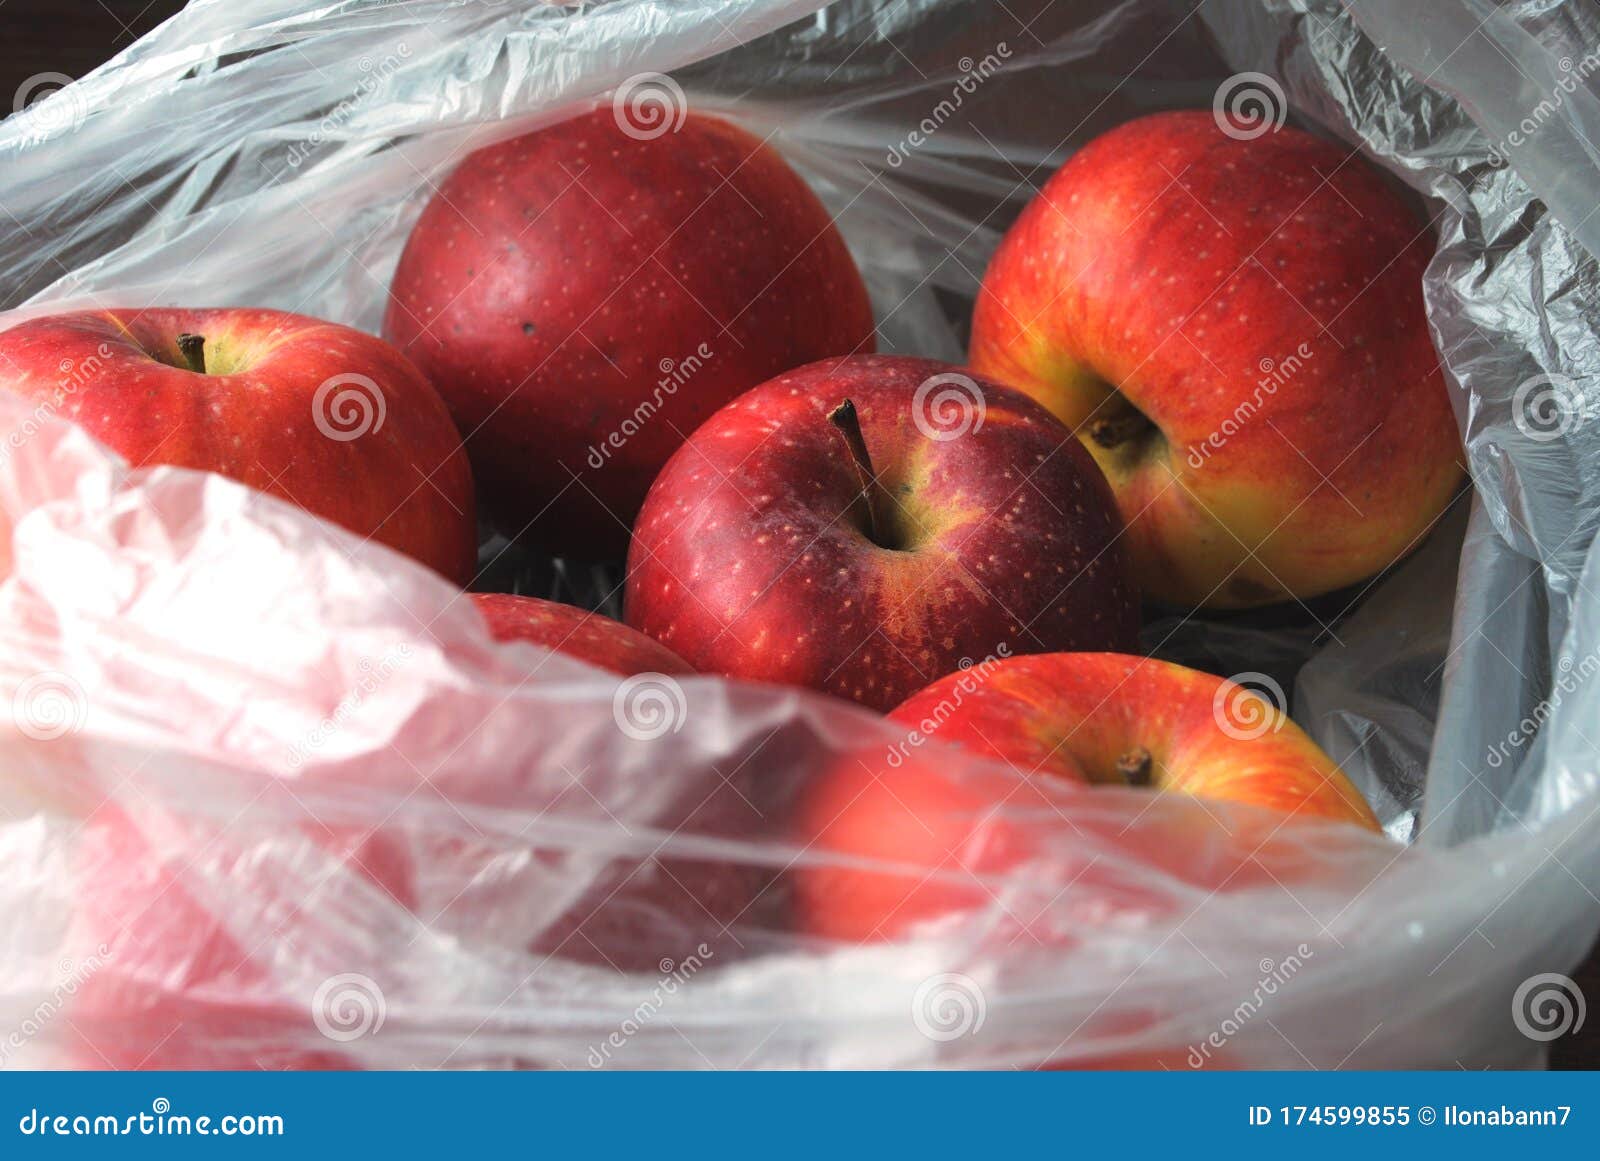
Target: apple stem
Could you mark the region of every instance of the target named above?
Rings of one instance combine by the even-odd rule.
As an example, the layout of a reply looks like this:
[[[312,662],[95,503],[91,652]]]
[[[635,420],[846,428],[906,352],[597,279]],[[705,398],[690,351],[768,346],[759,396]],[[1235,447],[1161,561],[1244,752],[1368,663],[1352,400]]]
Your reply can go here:
[[[1149,750],[1142,746],[1137,746],[1121,755],[1116,761],[1116,772],[1130,787],[1145,787],[1150,785],[1153,759]]]
[[[846,398],[828,414],[828,419],[841,433],[850,451],[856,469],[860,491],[859,497],[866,505],[868,516],[868,534],[870,539],[881,547],[891,547],[884,538],[887,522],[880,522],[879,514],[891,512],[892,497],[876,476],[860,425],[856,408],[852,400]]]
[[[177,337],[177,344],[181,355],[192,372],[202,374],[206,373],[204,354],[204,336],[184,332]]]
[[[1097,419],[1089,424],[1088,431],[1091,438],[1100,446],[1107,449],[1114,448],[1139,436],[1154,426],[1144,414],[1135,409],[1119,416]]]

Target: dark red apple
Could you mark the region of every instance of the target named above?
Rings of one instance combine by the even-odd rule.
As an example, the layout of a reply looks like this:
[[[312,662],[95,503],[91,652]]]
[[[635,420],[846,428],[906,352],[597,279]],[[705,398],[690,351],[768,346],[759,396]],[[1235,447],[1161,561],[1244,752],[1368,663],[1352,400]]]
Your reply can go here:
[[[79,425],[137,467],[162,464],[219,472],[420,560],[458,583],[467,584],[475,571],[476,535],[472,477],[456,431],[438,395],[413,365],[384,341],[347,327],[284,312],[253,309],[148,309],[66,314],[27,321],[0,335],[0,385]]]
[[[473,594],[468,594],[488,626],[491,634],[497,641],[529,641],[626,677],[643,673],[687,674],[695,671],[668,648],[619,622],[558,602],[507,594]]]
[[[383,333],[419,363],[443,395],[464,436],[487,507],[502,529],[565,557],[622,559],[631,524],[656,473],[688,434],[732,397],[781,371],[826,356],[873,349],[871,308],[859,272],[823,206],[795,171],[762,141],[718,118],[689,114],[675,130],[645,139],[625,131],[608,107],[475,152],[443,183],[411,233],[394,277]]]
[[[904,357],[860,356],[822,361],[778,377],[735,400],[699,429],[661,473],[641,513],[629,559],[624,618],[705,672],[808,686],[885,710],[936,677],[990,656],[1074,649],[1132,649],[1138,614],[1117,538],[1120,526],[1106,482],[1071,433],[1025,396],[938,362]]]

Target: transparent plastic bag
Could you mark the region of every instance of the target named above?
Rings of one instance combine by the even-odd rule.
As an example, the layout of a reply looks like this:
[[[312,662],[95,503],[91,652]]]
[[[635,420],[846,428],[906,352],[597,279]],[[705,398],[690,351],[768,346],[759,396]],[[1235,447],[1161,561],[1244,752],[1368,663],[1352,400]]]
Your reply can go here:
[[[1590,569],[1600,452],[1583,423],[1527,433],[1519,387],[1561,374],[1580,400],[1593,399],[1595,261],[1545,208],[1569,210],[1571,165],[1553,170],[1539,139],[1501,150],[1467,115],[1500,125],[1517,106],[1504,70],[1440,70],[1461,101],[1406,74],[1373,41],[1403,56],[1415,32],[1388,6],[1321,2],[1053,5],[1021,18],[985,1],[617,0],[583,8],[518,3],[200,1],[109,64],[0,126],[0,254],[10,323],[32,315],[105,304],[272,305],[376,330],[385,289],[432,183],[470,150],[597,103],[640,73],[673,73],[695,107],[735,118],[773,142],[814,183],[867,275],[887,350],[960,360],[971,296],[1004,226],[1054,167],[1093,135],[1140,112],[1202,106],[1234,73],[1275,76],[1296,118],[1345,139],[1418,193],[1441,247],[1425,281],[1432,326],[1451,375],[1476,487],[1412,558],[1361,592],[1341,595],[1311,623],[1238,618],[1150,626],[1159,653],[1222,673],[1265,669],[1295,691],[1295,712],[1377,807],[1393,841],[1335,826],[1280,826],[1254,811],[1041,784],[1003,799],[983,826],[1025,853],[1019,861],[964,876],[965,912],[896,942],[846,947],[805,935],[793,923],[797,878],[842,861],[797,840],[792,818],[820,777],[904,740],[873,714],[808,694],[694,677],[651,689],[530,647],[493,645],[467,603],[443,580],[217,476],[160,468],[130,472],[78,431],[1,398],[0,505],[13,525],[14,574],[0,588],[0,666],[13,706],[0,782],[0,1062],[102,1066],[534,1067],[1526,1065],[1541,1053],[1512,1009],[1529,976],[1568,970],[1596,933],[1599,601]],[[1473,5],[1433,4],[1427,44],[1502,35],[1538,62],[1582,40],[1580,19],[1546,5],[1504,6],[1485,33]],[[503,557],[504,586],[586,600],[605,595],[605,578]],[[997,772],[951,752],[938,755],[939,777],[987,791]],[[1561,190],[1538,201],[1523,178],[1561,172]]]

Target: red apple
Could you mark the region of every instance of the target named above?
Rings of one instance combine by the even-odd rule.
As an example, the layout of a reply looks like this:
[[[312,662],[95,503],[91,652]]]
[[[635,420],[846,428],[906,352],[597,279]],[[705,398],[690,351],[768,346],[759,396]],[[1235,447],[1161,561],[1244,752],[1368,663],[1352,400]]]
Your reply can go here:
[[[1378,831],[1372,809],[1336,764],[1277,707],[1254,691],[1235,682],[1167,662],[1107,653],[1060,653],[1017,657],[988,664],[979,673],[950,675],[919,691],[888,715],[924,738],[935,738],[1007,762],[1020,773],[1134,786],[1256,805],[1296,817],[1343,820]]]
[[[795,874],[795,908],[803,931],[847,943],[892,940],[931,924],[969,921],[977,913],[1000,914],[1002,944],[1024,932],[1034,941],[1068,951],[1089,931],[1180,917],[1194,905],[1184,886],[1210,893],[1251,889],[1297,891],[1306,895],[1364,888],[1375,865],[1347,857],[1319,858],[1325,835],[1296,824],[1334,821],[1378,832],[1371,810],[1334,763],[1265,699],[1235,683],[1166,663],[1110,654],[1053,654],[987,661],[920,691],[888,716],[909,731],[892,747],[848,755],[823,772],[802,796],[794,832],[806,852]],[[1007,764],[960,769],[948,744]],[[1005,881],[1014,895],[1000,908],[994,892]],[[1213,800],[1201,810],[1184,801],[1191,795]],[[1018,897],[1019,882],[1038,893]]]
[[[1015,652],[1133,647],[1138,614],[1117,541],[1119,526],[1105,482],[1069,432],[1029,399],[941,363],[904,357],[859,356],[823,361],[780,376],[733,401],[700,428],[662,471],[640,515],[629,559],[624,618],[702,671],[812,687],[882,709],[964,662]]]
[[[392,896],[408,907],[411,872],[403,846],[382,834],[310,823],[274,836],[184,817],[142,804],[125,809],[107,802],[92,813],[79,834],[74,942],[94,950],[99,969],[85,978],[64,1014],[70,1019],[68,1045],[72,1066],[91,1069],[335,1069],[353,1066],[338,1050],[338,1022],[359,1014],[316,1003],[316,985],[290,990],[281,980],[296,973],[277,958],[329,953],[331,924],[347,935],[357,917],[322,911],[331,897],[347,908],[365,892],[372,896],[356,909],[383,907]],[[327,974],[352,973],[367,980],[383,976],[382,950],[357,937]],[[260,912],[249,919],[218,903],[217,891],[223,882]],[[283,878],[291,873],[314,881],[302,899]],[[319,1032],[331,1019],[334,1038]]]
[[[986,274],[975,312],[970,358],[976,370],[1030,393],[1079,434],[1104,469],[1126,518],[1135,573],[1147,594],[1183,606],[1243,607],[1320,594],[1363,579],[1406,554],[1443,510],[1460,481],[1459,438],[1425,315],[1420,279],[1433,247],[1427,230],[1377,172],[1351,151],[1290,128],[1251,125],[1229,132],[1209,113],[1178,111],[1135,120],[1089,143],[1054,176],[1007,233]]]
[[[382,340],[346,327],[284,312],[243,308],[85,312],[34,319],[0,334],[0,385],[75,423],[137,467],[162,464],[219,472],[411,556],[461,584],[471,579],[477,554],[473,483],[458,436],[438,395],[412,364]]]
[[[644,673],[689,674],[694,670],[670,650],[620,622],[561,603],[523,596],[473,593],[469,595],[497,642],[527,641],[555,650],[626,677]]]
[[[1120,859],[1135,859],[1188,882],[1219,890],[1250,864],[1251,855],[1273,861],[1272,844],[1240,828],[1222,845],[1211,822],[1155,811],[1144,813],[1133,827],[1108,793],[1069,782],[1054,787],[996,766],[964,765],[944,746],[919,744],[909,739],[892,748],[850,752],[822,770],[798,798],[793,832],[803,853],[791,877],[796,925],[808,935],[849,943],[876,943],[960,925],[1000,952],[1019,939],[1069,952],[1085,932],[1126,922],[1145,925],[1171,907],[1171,898],[1150,884],[1151,874],[1127,877]]]
[[[122,787],[123,805],[106,804],[94,811],[77,836],[72,947],[101,965],[72,996],[63,1032],[75,1067],[132,1069],[345,1068],[385,1049],[359,1033],[367,1004],[396,1003],[404,983],[395,965],[415,937],[406,910],[437,934],[502,956],[528,955],[528,977],[570,978],[574,965],[636,974],[642,992],[675,964],[710,970],[771,947],[787,927],[787,895],[770,890],[777,868],[682,847],[755,842],[786,808],[760,756],[769,743],[792,755],[819,744],[799,723],[776,741],[763,729],[720,762],[677,773],[670,784],[640,784],[641,801],[618,817],[582,788],[582,767],[571,767],[569,785],[552,797],[529,798],[525,779],[487,769],[471,787],[435,775],[427,789],[465,810],[488,809],[573,823],[570,835],[527,839],[528,847],[410,825],[379,805],[366,828],[318,815],[283,788],[268,788],[257,803],[213,817],[150,802],[136,779]],[[566,740],[561,720],[545,716],[525,723],[558,750]],[[553,896],[571,901],[524,946],[528,925]],[[386,791],[392,801],[406,795],[407,767],[392,762]],[[653,854],[627,848],[650,832],[663,837]],[[294,795],[303,795],[323,773],[312,769],[295,780]],[[472,1063],[483,1051],[508,1052],[462,1044],[456,1063]],[[564,893],[579,874],[590,886],[574,899]],[[345,797],[364,788],[353,783],[332,793]]]
[[[809,934],[852,944],[896,939],[924,922],[976,912],[992,900],[983,878],[1016,872],[1036,849],[1031,836],[995,809],[1002,803],[1036,806],[1036,796],[1023,781],[996,771],[957,779],[934,752],[912,751],[898,758],[866,751],[847,755],[822,774],[800,799],[795,834],[805,856],[794,874],[794,910],[798,927]]]
[[[763,142],[723,120],[689,113],[673,131],[642,136],[608,107],[475,152],[442,184],[409,237],[394,278],[383,332],[418,362],[442,393],[463,433],[487,506],[507,535],[524,536],[558,555],[621,560],[631,524],[654,477],[685,436],[735,395],[783,370],[826,356],[873,349],[873,323],[864,284],[826,210],[795,171]]]

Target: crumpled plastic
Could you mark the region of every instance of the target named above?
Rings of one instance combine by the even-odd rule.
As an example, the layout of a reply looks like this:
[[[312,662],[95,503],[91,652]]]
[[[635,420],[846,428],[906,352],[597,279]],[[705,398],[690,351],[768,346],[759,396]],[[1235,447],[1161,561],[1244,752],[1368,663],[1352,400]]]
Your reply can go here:
[[[1342,765],[1378,810],[1389,838],[1122,791],[1031,785],[989,819],[1026,857],[963,882],[977,899],[964,913],[891,942],[846,947],[800,933],[792,919],[795,876],[841,861],[796,839],[796,806],[837,763],[904,738],[872,714],[811,694],[704,679],[632,684],[528,645],[495,646],[461,595],[422,567],[222,478],[164,467],[133,472],[78,431],[18,401],[0,398],[0,507],[12,528],[13,575],[0,586],[0,747],[0,1064],[323,1067],[1520,1066],[1542,1058],[1526,981],[1571,969],[1595,938],[1600,842],[1596,777],[1600,602],[1591,551],[1600,503],[1594,232],[1582,190],[1595,111],[1581,49],[1596,32],[1579,5],[1434,3],[1424,18],[1366,0],[1184,5],[1138,0],[1011,10],[984,1],[624,0],[572,8],[515,3],[201,0],[89,76],[0,125],[0,262],[11,322],[95,305],[250,304],[300,311],[375,330],[398,250],[437,178],[469,150],[589,107],[640,73],[671,73],[692,103],[768,135],[830,205],[869,282],[884,350],[960,360],[971,297],[1004,227],[1057,164],[1091,136],[1146,110],[1202,106],[1238,74],[1267,74],[1298,121],[1347,142],[1412,190],[1440,240],[1424,287],[1474,480],[1417,554],[1359,590],[1274,614],[1152,622],[1145,643],[1159,655],[1223,673],[1263,672],[1293,693],[1295,717]],[[483,551],[498,586],[606,605],[616,577],[531,558],[492,540]],[[937,757],[954,783],[988,786],[995,769],[948,750]],[[1584,79],[1530,134],[1537,82]]]

